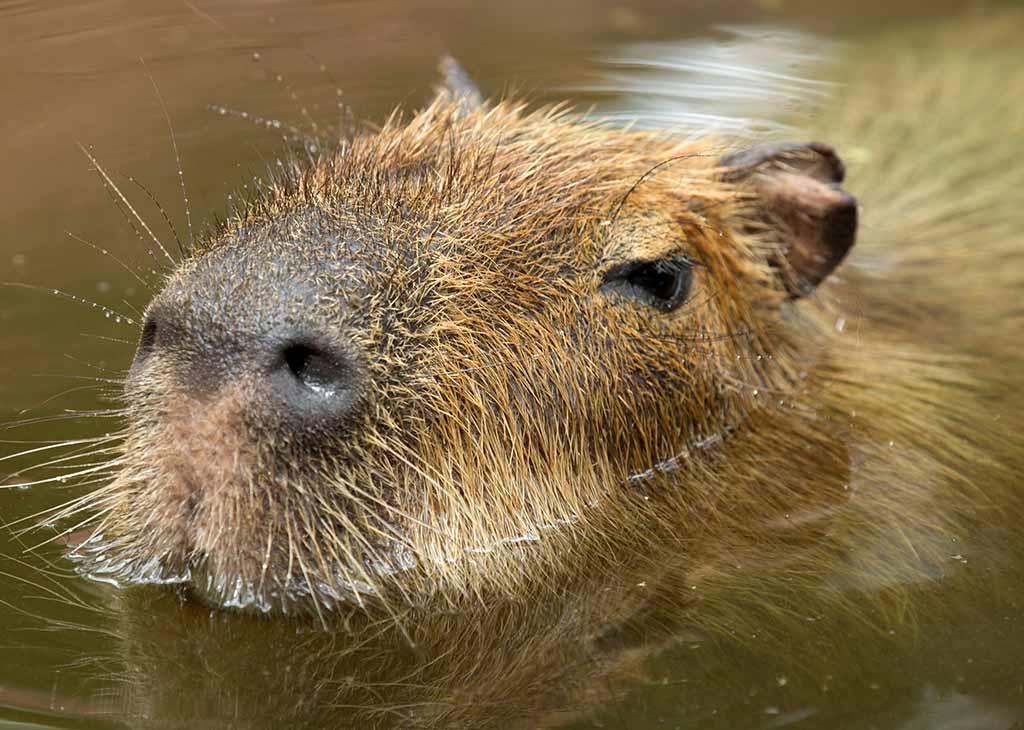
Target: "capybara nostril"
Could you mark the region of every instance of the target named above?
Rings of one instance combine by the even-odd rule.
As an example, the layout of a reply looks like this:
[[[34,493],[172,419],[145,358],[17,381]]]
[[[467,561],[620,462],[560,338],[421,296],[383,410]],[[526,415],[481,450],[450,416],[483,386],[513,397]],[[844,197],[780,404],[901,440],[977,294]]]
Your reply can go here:
[[[152,312],[147,314],[134,357],[132,367],[134,369],[142,365],[150,356],[156,347],[158,328],[157,316]]]
[[[350,385],[348,381],[351,374],[350,368],[346,365],[344,356],[315,345],[300,342],[287,345],[281,350],[284,365],[298,383],[313,394],[325,399],[329,399],[342,389]]]
[[[272,397],[276,405],[293,416],[335,420],[344,419],[353,407],[361,390],[359,370],[349,355],[340,348],[307,336],[287,338],[285,345],[280,345],[269,375]]]

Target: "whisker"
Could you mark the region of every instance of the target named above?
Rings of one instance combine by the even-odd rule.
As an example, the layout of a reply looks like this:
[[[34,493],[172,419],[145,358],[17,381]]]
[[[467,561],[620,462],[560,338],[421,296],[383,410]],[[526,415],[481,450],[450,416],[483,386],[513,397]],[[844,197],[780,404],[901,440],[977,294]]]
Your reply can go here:
[[[120,190],[94,156],[88,150],[85,146],[80,143],[77,145],[90,161],[94,168],[111,187],[121,201],[128,209],[171,264],[173,267],[177,263],[167,250],[162,243],[149,226]]]
[[[30,377],[47,378],[56,378],[78,380],[87,380],[114,385],[123,386],[125,381],[122,379],[100,378],[93,376],[85,376],[72,374],[50,373],[43,373],[39,374],[34,374]]]
[[[307,140],[313,139],[318,143],[324,142],[324,133],[319,124],[310,112],[307,106],[300,97],[291,82],[285,78],[283,74],[277,72],[274,76],[275,81],[283,87],[289,98],[293,102],[298,105],[300,114],[309,126],[312,133],[311,137],[303,135]],[[306,143],[307,152],[310,152],[310,145]]]
[[[54,471],[73,469],[80,469],[103,464],[107,464],[109,460],[75,463],[67,463],[76,460],[96,457],[106,454],[117,453],[117,448],[107,448],[88,452],[72,454],[28,467],[8,475],[8,479],[14,479],[26,473],[42,469],[50,469]]]
[[[312,588],[314,586],[304,560],[300,551],[298,551],[296,556],[298,564],[306,583],[311,589],[309,593],[313,603],[316,613],[323,628],[327,630],[328,626],[321,606],[317,591]],[[288,539],[292,540],[290,534]]]
[[[16,486],[23,488],[35,487],[44,484],[48,484],[58,482],[63,483],[67,483],[79,477],[94,474],[103,470],[112,468],[118,465],[117,460],[113,460],[82,469],[75,473],[46,478],[23,483]]]
[[[147,72],[160,105],[167,124],[175,157],[179,181],[182,194],[189,237],[189,252],[195,249],[194,235],[189,202],[182,165],[173,125],[163,97],[153,76],[144,60],[139,58]],[[162,206],[158,204],[150,193],[151,199],[156,203],[173,234],[182,257],[186,256],[185,251],[175,230]]]
[[[159,201],[151,190],[135,177],[131,175],[124,175],[125,178],[143,192],[150,201],[158,210],[164,222],[170,231],[175,242],[179,254],[183,259],[186,255],[186,251],[174,226],[165,208]]]
[[[233,38],[238,38],[237,34],[231,29],[206,12],[201,9],[189,0],[184,0],[183,4],[202,19],[212,24],[226,35]]]
[[[351,129],[346,127],[346,120],[350,128],[352,124],[352,111],[350,107],[342,101],[343,95],[342,89],[325,64],[320,61],[313,53],[307,51],[306,55],[317,65],[320,72],[334,88],[337,108],[339,113],[338,129],[336,131],[339,135],[343,137],[351,134]]]
[[[125,299],[121,299],[122,303],[124,304],[135,313],[139,321],[141,321],[144,319],[144,315],[143,311],[139,310],[135,305]]]
[[[31,568],[35,573],[40,573],[55,580],[58,578],[70,576],[71,572],[62,568],[58,568],[54,562],[44,555],[37,556],[43,563],[46,568],[41,568],[37,565],[30,565],[25,561],[12,555],[8,555],[5,559],[20,565]],[[23,548],[26,547],[18,534],[11,528],[11,524],[5,520],[0,515],[0,522],[13,538],[15,542]]]
[[[57,567],[55,563],[40,556],[36,556],[42,559],[43,567],[25,560],[13,554],[9,554],[4,557],[4,561],[8,561],[29,569],[35,573],[39,573],[55,580],[70,578],[75,575],[74,571],[66,568]]]
[[[62,414],[21,419],[5,423],[0,425],[0,430],[5,430],[44,423],[50,423],[81,418],[109,418],[122,416],[126,410],[120,409],[108,409],[88,411],[80,411],[72,410],[66,411]]]
[[[103,335],[92,333],[79,333],[79,336],[94,339],[102,340],[124,345],[135,345],[134,341]]]
[[[69,509],[58,514],[52,514],[46,510],[8,522],[9,526],[19,525],[33,520],[38,520],[18,530],[12,530],[12,535],[19,540],[24,536],[52,526],[80,513],[94,509],[98,501],[85,501],[96,493],[91,493],[75,499],[82,502],[73,509]],[[80,523],[62,531],[50,539],[44,541],[41,545],[47,544],[53,540],[58,540],[71,534],[113,510],[112,506],[93,514]],[[105,477],[94,481],[82,482],[83,486],[97,483],[109,483]],[[29,551],[36,549],[38,546],[25,549]]]
[[[109,481],[105,486],[81,495],[72,498],[55,507],[41,510],[8,523],[11,526],[30,521],[37,521],[24,530],[27,532],[38,528],[45,524],[62,522],[84,511],[96,508],[107,499],[112,491]],[[69,534],[69,530],[63,530],[58,537]],[[75,531],[73,527],[70,531]]]
[[[56,394],[50,396],[39,402],[18,411],[17,415],[21,416],[32,411],[42,407],[51,402],[65,396],[76,392],[91,391],[107,387],[103,384],[89,384],[66,389]]]
[[[91,437],[66,441],[62,441],[52,442],[46,445],[40,446],[9,455],[0,457],[0,462],[18,458],[45,451],[63,447],[75,446],[84,444],[91,445],[113,440],[113,437]],[[26,443],[24,442],[0,441],[0,443]]]
[[[115,261],[118,265],[130,274],[143,286],[148,290],[152,291],[152,288],[147,280],[142,277],[135,269],[108,250],[97,245],[80,236],[69,231],[65,231],[65,235],[74,240],[89,247],[103,255],[108,257]]]
[[[97,521],[111,512],[113,508],[108,509],[98,512],[90,516],[76,524],[54,535],[49,538],[26,549],[26,552],[34,553],[40,549],[73,533],[86,527],[89,523]],[[26,533],[36,528],[29,528],[17,534],[21,535]]]
[[[281,120],[269,118],[248,112],[219,105],[209,104],[206,109],[221,116],[227,116],[257,125],[269,130],[282,130],[287,133],[284,137],[284,142],[298,143],[307,149],[310,145],[314,145],[319,141],[315,138],[311,138],[300,128]]]
[[[25,488],[25,484],[11,484],[10,482],[25,474],[42,469],[51,469],[55,470],[66,469],[80,469],[109,463],[109,459],[99,462],[67,464],[75,460],[95,457],[104,454],[116,453],[116,449],[108,448],[82,453],[75,453],[23,468],[6,476],[7,484],[0,485],[0,489]]]
[[[115,323],[120,324],[137,325],[136,320],[106,306],[73,294],[57,289],[19,282],[0,282],[2,286],[22,288],[34,291],[46,292],[58,297],[97,309],[102,311],[107,319],[113,318]]]
[[[62,605],[69,605],[81,608],[87,608],[87,604],[84,603],[69,590],[65,595],[39,582],[34,581],[19,575],[5,571],[0,571],[0,576],[8,580],[18,582],[49,594],[50,598],[55,599]],[[21,564],[36,570],[36,567],[23,562]]]
[[[120,371],[113,369],[104,367],[75,357],[69,354],[65,354],[64,357],[74,362],[94,370],[97,370],[102,372],[111,373],[123,374],[124,371]]]

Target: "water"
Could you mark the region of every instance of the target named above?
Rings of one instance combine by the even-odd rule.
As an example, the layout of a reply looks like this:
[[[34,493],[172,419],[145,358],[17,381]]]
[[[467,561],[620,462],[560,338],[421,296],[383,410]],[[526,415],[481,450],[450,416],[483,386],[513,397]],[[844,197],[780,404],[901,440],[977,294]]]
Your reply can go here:
[[[412,108],[430,97],[438,57],[452,52],[487,90],[517,89],[542,102],[569,97],[610,117],[639,115],[644,124],[712,125],[727,131],[783,136],[827,112],[837,92],[826,84],[901,28],[910,39],[925,21],[971,24],[998,10],[998,4],[980,4],[961,17],[960,3],[818,3],[777,1],[678,4],[652,1],[635,3],[417,3],[183,4],[86,2],[57,8],[25,1],[0,6],[2,141],[0,280],[40,286],[0,290],[0,399],[6,420],[30,420],[3,433],[8,454],[30,441],[101,437],[116,427],[102,412],[132,354],[147,287],[122,265],[145,272],[162,267],[163,252],[143,228],[134,234],[79,143],[130,197],[163,245],[176,246],[153,193],[180,238],[199,235],[231,196],[272,165],[282,136],[312,138],[328,125],[352,123],[338,106],[339,98],[361,118],[380,121],[397,104]],[[734,590],[735,624],[713,638],[691,621],[689,590],[672,571],[673,555],[657,556],[665,571],[608,573],[597,582],[566,586],[558,600],[474,614],[403,614],[401,624],[371,624],[353,612],[343,632],[326,633],[302,624],[223,616],[159,591],[127,594],[73,576],[57,542],[26,551],[54,534],[17,531],[75,491],[56,481],[38,487],[0,491],[0,588],[0,727],[430,727],[989,728],[1011,730],[1024,721],[1024,633],[1020,625],[1020,552],[994,538],[965,558],[952,550],[943,579],[913,588],[912,596],[950,609],[901,615],[795,614],[783,620]],[[773,74],[749,94],[749,73],[731,78],[721,67],[733,62]],[[2,463],[11,484],[45,453]],[[991,572],[990,590],[972,595],[963,577]],[[175,157],[180,157],[191,215],[185,215]],[[717,68],[693,68],[692,58],[714,59]],[[176,156],[163,106],[173,124]]]

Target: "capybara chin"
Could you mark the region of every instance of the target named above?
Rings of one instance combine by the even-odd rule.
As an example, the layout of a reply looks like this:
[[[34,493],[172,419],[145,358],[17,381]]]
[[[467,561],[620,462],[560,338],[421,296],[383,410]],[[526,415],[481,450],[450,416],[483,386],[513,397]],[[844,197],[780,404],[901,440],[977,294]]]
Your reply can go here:
[[[667,133],[610,129],[557,109],[533,111],[509,101],[484,103],[455,64],[448,63],[446,88],[420,113],[345,140],[313,161],[292,164],[182,260],[149,306],[124,394],[127,415],[117,477],[87,499],[98,516],[94,533],[77,551],[89,573],[122,583],[169,582],[214,605],[272,612],[327,612],[340,602],[385,603],[527,595],[556,586],[580,568],[669,541],[702,572],[720,555],[790,556],[803,545],[819,545],[816,561],[873,561],[881,581],[906,579],[888,552],[857,554],[858,544],[913,545],[914,570],[926,573],[966,523],[914,510],[951,492],[970,496],[978,483],[957,465],[987,461],[993,441],[966,424],[979,405],[963,365],[880,317],[882,297],[899,297],[900,280],[843,268],[857,234],[858,203],[842,186],[845,167],[832,147],[816,142],[743,146],[718,137],[683,142]]]

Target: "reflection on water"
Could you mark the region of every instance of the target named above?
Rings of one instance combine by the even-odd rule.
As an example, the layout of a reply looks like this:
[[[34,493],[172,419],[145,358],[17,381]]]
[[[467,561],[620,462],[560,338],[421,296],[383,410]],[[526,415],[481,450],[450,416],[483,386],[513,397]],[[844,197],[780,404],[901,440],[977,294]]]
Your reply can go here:
[[[146,231],[133,233],[74,144],[85,143],[165,240],[172,241],[161,207],[181,236],[187,229],[164,117],[139,56],[144,55],[173,119],[197,232],[277,154],[280,136],[306,138],[339,121],[337,88],[359,116],[380,120],[395,103],[413,106],[429,95],[434,61],[453,50],[490,90],[512,81],[543,100],[561,88],[615,120],[637,115],[646,123],[777,135],[804,128],[845,144],[853,171],[879,184],[865,193],[866,235],[885,235],[893,218],[920,222],[923,235],[942,236],[967,263],[986,234],[1019,241],[1023,227],[1009,195],[993,202],[990,189],[1017,190],[1009,163],[980,185],[976,167],[949,160],[1017,158],[1012,135],[1001,140],[998,154],[967,132],[936,142],[951,122],[895,113],[937,91],[919,83],[921,99],[884,97],[886,85],[943,62],[950,83],[1000,86],[996,65],[953,45],[992,30],[983,17],[953,20],[931,43],[928,29],[883,30],[871,2],[822,17],[818,3],[736,2],[681,11],[676,3],[523,3],[511,8],[422,3],[239,7],[82,4],[58,9],[26,3],[1,8],[0,86],[5,94],[2,279],[67,289],[90,305],[17,289],[4,293],[1,392],[10,419],[29,419],[4,437],[12,441],[102,438],[112,427],[103,412],[134,347],[135,329],[97,314],[92,302],[133,319],[150,294],[118,261],[144,271],[153,268]],[[74,577],[56,542],[25,552],[54,533],[20,533],[42,511],[75,494],[61,485],[58,462],[42,488],[0,491],[0,517],[11,527],[0,536],[1,718],[40,727],[410,727],[1011,728],[1024,719],[1024,634],[1019,625],[1021,551],[1016,532],[987,513],[965,545],[951,546],[929,571],[878,570],[871,543],[848,557],[847,581],[804,595],[775,580],[812,552],[843,506],[838,485],[822,485],[820,500],[787,513],[788,541],[775,554],[735,553],[736,543],[705,547],[703,569],[670,548],[594,566],[541,600],[498,606],[429,607],[375,622],[354,610],[328,632],[316,626],[222,615],[159,591],[117,592]],[[984,354],[995,328],[957,328],[922,317],[918,335]],[[877,112],[884,134],[867,143],[845,110],[859,104]],[[890,152],[917,139],[929,139],[918,164],[887,175]],[[926,205],[953,187],[967,200],[964,213],[946,220]],[[1008,129],[1020,130],[1024,107],[1009,93],[990,104]],[[12,483],[37,478],[17,471],[41,459],[36,455],[7,462]],[[945,515],[923,484],[915,514]],[[1011,77],[1021,52],[993,47]],[[210,106],[271,120],[222,119]],[[1011,390],[994,389],[980,398],[1005,403]],[[66,238],[64,228],[113,255]],[[985,311],[983,292],[968,311]]]

